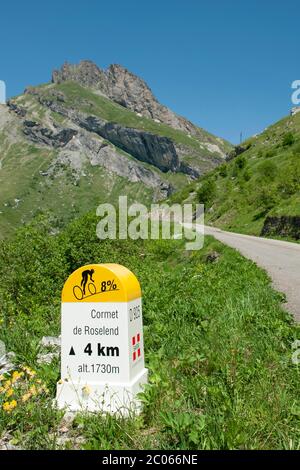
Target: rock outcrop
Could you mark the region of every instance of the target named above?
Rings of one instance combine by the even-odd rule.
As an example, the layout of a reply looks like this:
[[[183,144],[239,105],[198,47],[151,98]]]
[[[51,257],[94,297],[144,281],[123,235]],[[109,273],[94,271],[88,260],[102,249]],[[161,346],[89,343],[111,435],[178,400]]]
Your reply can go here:
[[[11,111],[15,112],[19,117],[25,117],[26,115],[26,109],[23,108],[17,105],[11,101],[9,100],[7,103],[7,105]]]
[[[57,148],[63,147],[77,134],[77,130],[65,128],[60,129],[57,133],[53,132],[52,130],[42,126],[36,122],[32,121],[25,120],[23,123],[23,133],[32,141],[40,145],[42,144],[50,146]]]
[[[123,155],[112,145],[99,137],[91,135],[88,131],[81,129],[76,136],[76,138],[72,139],[61,151],[48,170],[47,174],[55,176],[66,167],[71,169],[75,179],[79,179],[86,172],[86,164],[96,167],[103,167],[108,171],[124,178],[133,183],[141,182],[147,187],[152,189],[153,193],[153,200],[156,201],[167,197],[173,192],[174,188],[168,183],[162,180],[159,174],[151,169],[151,167],[147,168],[141,163],[133,158],[130,159]]]
[[[95,116],[89,115],[67,108],[64,104],[63,97],[57,95],[57,91],[53,95],[53,99],[45,99],[34,89],[29,89],[27,93],[35,95],[38,99],[40,104],[63,116],[82,128],[97,134],[110,142],[117,147],[133,156],[138,160],[151,164],[163,171],[181,172],[193,178],[197,178],[200,174],[198,170],[190,165],[182,161],[181,156],[185,155],[180,147],[174,145],[173,141],[169,138],[132,128],[125,127],[118,124],[106,121]],[[37,133],[36,137],[42,143],[44,136],[40,137],[40,129],[36,128]]]
[[[261,232],[261,236],[276,236],[289,237],[299,241],[300,237],[300,216],[268,216],[265,220],[263,228]]]
[[[180,170],[180,163],[173,143],[169,138],[156,135],[146,132],[131,128],[127,128],[115,123],[108,123],[93,116],[89,116],[85,119],[79,121],[80,125],[89,131],[96,133],[116,146],[140,160],[155,166],[164,172],[170,171],[175,172]]]
[[[238,145],[233,148],[226,157],[226,161],[230,161],[237,157],[246,151],[250,147],[246,147],[241,145]]]

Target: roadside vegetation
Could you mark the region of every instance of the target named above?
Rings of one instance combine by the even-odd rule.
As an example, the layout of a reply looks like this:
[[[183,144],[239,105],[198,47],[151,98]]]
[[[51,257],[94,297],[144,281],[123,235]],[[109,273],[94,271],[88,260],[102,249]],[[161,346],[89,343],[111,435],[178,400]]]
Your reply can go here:
[[[242,153],[238,155],[172,196],[171,200],[176,202],[193,201],[204,203],[206,207],[206,222],[211,225],[241,233],[260,235],[266,216],[300,216],[300,114],[285,118],[267,129],[261,135],[253,137],[242,144]]]
[[[95,216],[87,215],[71,224],[60,233],[54,235],[47,220],[40,218],[28,227],[18,230],[14,238],[0,243],[0,337],[8,350],[16,353],[15,375],[1,377],[0,394],[0,440],[8,436],[11,444],[29,449],[84,448],[89,449],[300,449],[300,435],[299,366],[292,364],[292,345],[300,331],[282,305],[283,297],[272,289],[268,276],[253,263],[243,258],[236,252],[207,237],[203,251],[185,252],[183,241],[100,241],[95,234],[97,221]],[[141,396],[144,406],[142,415],[125,419],[109,416],[78,414],[72,423],[65,423],[62,411],[56,410],[53,404],[56,384],[60,377],[59,363],[55,358],[50,365],[39,365],[37,361],[42,336],[60,334],[60,294],[65,280],[72,271],[84,264],[114,262],[125,265],[137,275],[142,285],[146,365],[150,372],[150,382]]]

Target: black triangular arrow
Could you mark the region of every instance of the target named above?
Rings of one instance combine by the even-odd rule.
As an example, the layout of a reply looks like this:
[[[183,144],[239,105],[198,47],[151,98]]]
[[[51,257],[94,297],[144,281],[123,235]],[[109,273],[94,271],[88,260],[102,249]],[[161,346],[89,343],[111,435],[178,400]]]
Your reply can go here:
[[[71,355],[75,356],[75,352],[73,347],[72,346],[69,354],[70,355]]]

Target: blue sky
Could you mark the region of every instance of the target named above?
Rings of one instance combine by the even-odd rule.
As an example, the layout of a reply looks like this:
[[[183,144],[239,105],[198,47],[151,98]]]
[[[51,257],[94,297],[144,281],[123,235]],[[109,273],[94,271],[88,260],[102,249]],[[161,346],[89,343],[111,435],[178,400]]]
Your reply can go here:
[[[300,78],[299,63],[300,35],[299,31],[300,4],[299,0],[159,0],[119,0],[109,1],[95,0],[75,1],[65,0],[46,2],[31,0],[24,1],[16,0],[1,4],[0,51],[0,79],[6,82],[8,97],[21,93],[27,85],[33,85],[49,81],[52,69],[59,67],[64,61],[77,62],[82,59],[93,59],[100,67],[106,67],[111,63],[120,63],[146,80],[159,100],[177,112],[210,131],[235,143],[239,141],[240,132],[249,137],[290,112],[291,105],[291,82]]]

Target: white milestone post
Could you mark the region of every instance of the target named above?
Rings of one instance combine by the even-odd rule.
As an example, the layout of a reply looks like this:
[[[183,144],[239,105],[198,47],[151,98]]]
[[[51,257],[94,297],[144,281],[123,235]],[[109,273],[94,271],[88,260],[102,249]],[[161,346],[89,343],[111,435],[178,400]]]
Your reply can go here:
[[[141,290],[138,280],[131,271],[121,265],[113,264],[96,264],[82,267],[74,272],[65,283],[62,294],[61,327],[61,379],[58,383],[56,400],[59,408],[66,408],[72,411],[101,411],[126,415],[131,411],[139,412],[141,407],[137,394],[142,391],[143,385],[147,383],[148,372],[144,364],[144,353]]]

